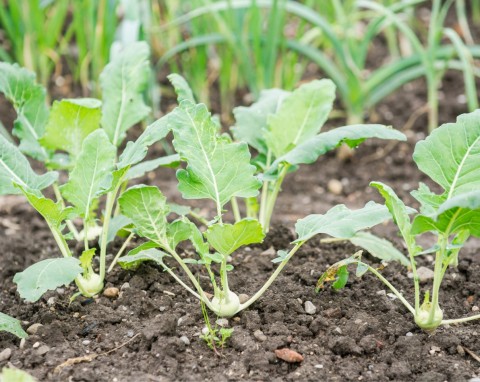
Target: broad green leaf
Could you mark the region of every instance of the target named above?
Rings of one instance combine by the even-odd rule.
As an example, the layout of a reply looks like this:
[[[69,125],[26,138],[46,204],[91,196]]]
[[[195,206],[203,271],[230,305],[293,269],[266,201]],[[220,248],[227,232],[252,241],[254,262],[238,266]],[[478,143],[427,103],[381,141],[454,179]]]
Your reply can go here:
[[[417,215],[413,223],[412,230],[413,234],[418,234],[429,231],[437,231],[448,235],[458,233],[464,231],[468,231],[473,236],[480,237],[480,191],[476,190],[468,193],[458,195],[445,201],[438,209],[434,215]]]
[[[109,227],[108,226],[107,243],[108,243],[112,242],[115,238],[119,231],[126,227],[132,223],[131,219],[123,215],[120,214],[115,216],[111,219]]]
[[[46,127],[45,135],[40,139],[40,143],[45,147],[52,150],[60,150],[65,151],[72,155],[74,160],[78,157],[81,151],[83,141],[89,134],[100,127],[101,111],[101,101],[90,98],[82,98],[78,99],[64,99],[60,101],[54,101]]]
[[[302,143],[312,138],[317,135],[327,119],[332,108],[335,97],[335,84],[330,80],[325,79],[323,80],[315,80],[301,86],[284,99],[276,113],[268,116],[268,130],[265,134],[265,139],[267,146],[272,152],[276,158],[280,157],[297,145]]]
[[[145,130],[135,142],[129,141],[125,149],[119,159],[118,168],[121,169],[132,165],[132,166],[144,159],[150,146],[155,143],[166,137],[171,128],[169,121],[169,115],[166,115],[147,127]]]
[[[177,245],[181,242],[189,239],[192,235],[192,228],[193,224],[185,218],[182,218],[168,224],[167,231],[167,235],[170,248],[175,249]]]
[[[17,187],[21,190],[28,200],[31,205],[42,215],[47,222],[49,226],[58,229],[64,220],[71,218],[73,211],[73,207],[68,207],[64,208],[61,202],[56,203],[52,200],[38,195],[27,189],[19,185]]]
[[[0,312],[0,331],[6,331],[20,338],[26,338],[27,334],[23,329],[19,320]]]
[[[185,78],[178,74],[174,73],[167,76],[168,80],[170,81],[174,88],[177,95],[177,99],[179,103],[184,100],[192,101],[192,103],[196,103],[193,93]]]
[[[390,241],[386,240],[367,232],[357,232],[353,237],[349,239],[353,244],[366,250],[371,254],[376,257],[384,261],[390,262],[391,261],[396,261],[400,262],[403,266],[409,266],[410,262],[408,258],[398,250],[394,247]]]
[[[82,272],[82,268],[78,259],[70,257],[60,258],[47,259],[34,264],[22,272],[16,274],[13,280],[17,285],[20,296],[28,301],[33,302],[37,301],[44,293],[71,282]]]
[[[151,110],[145,104],[142,93],[146,88],[150,77],[149,58],[150,51],[147,43],[143,42],[135,42],[125,47],[105,68],[100,76],[100,84],[102,91],[102,97],[103,101],[101,125],[106,132],[110,140],[115,146],[119,146],[123,140],[128,129],[145,118]]]
[[[262,183],[254,176],[255,167],[250,164],[250,154],[246,143],[230,143],[227,139],[217,136],[217,129],[205,105],[195,105],[186,100],[170,114],[174,138],[173,144],[181,159],[187,162],[187,168],[178,171],[179,189],[185,199],[200,199],[205,198],[212,199],[217,205],[217,212],[220,213],[221,208],[234,197],[247,197],[256,196]]]
[[[334,149],[343,143],[351,145],[356,145],[368,138],[371,138],[406,141],[406,136],[402,133],[384,125],[367,124],[363,125],[353,125],[340,127],[324,133],[321,133],[299,145],[275,160],[269,172],[273,172],[277,168],[280,163],[289,163],[290,165],[307,164],[313,163],[322,155]]]
[[[414,190],[410,193],[416,200],[420,202],[421,206],[421,213],[427,215],[434,214],[438,208],[445,200],[444,196],[433,193],[426,184],[420,182],[418,190]]]
[[[419,169],[429,176],[445,189],[445,199],[478,189],[480,185],[480,109],[471,113],[460,115],[455,123],[445,124],[436,129],[424,140],[416,144],[413,157]]]
[[[3,382],[36,382],[37,380],[31,376],[31,375],[24,371],[16,368],[10,368],[4,367],[1,374],[0,375],[0,381]]]
[[[372,202],[368,202],[363,208],[356,210],[350,210],[344,205],[338,205],[330,209],[324,215],[318,214],[310,215],[297,221],[295,228],[298,238],[294,243],[302,242],[307,240],[318,234],[323,233],[338,238],[348,239],[353,237],[358,231],[370,228],[391,218],[387,208],[385,206]]]
[[[48,158],[48,152],[39,144],[38,139],[43,136],[48,116],[48,109],[46,103],[45,89],[40,85],[36,83],[35,74],[15,64],[11,64],[0,62],[0,91],[13,105],[17,114],[17,118],[14,123],[14,128],[13,132],[20,140],[20,150],[24,153],[36,159],[44,161]]]
[[[13,194],[18,194],[22,192],[13,185],[15,183],[27,189],[36,190],[42,190],[55,182],[58,177],[58,173],[54,172],[49,172],[42,175],[37,175],[32,169],[27,159],[16,146],[11,143],[2,135],[0,135],[0,195]]]
[[[112,173],[114,166],[116,154],[116,150],[115,146],[111,144],[104,130],[99,129],[91,133],[84,141],[76,164],[70,175],[69,181],[61,187],[61,191],[66,200],[73,204],[79,215],[83,217],[87,217],[95,200],[101,195],[110,187],[113,179]]]
[[[139,267],[142,262],[149,261],[153,261],[163,266],[163,258],[169,255],[162,251],[151,247],[146,248],[152,244],[144,243],[149,245],[145,245],[145,249],[139,250],[134,253],[130,252],[127,255],[120,258],[118,260],[119,265],[124,269],[129,270],[133,270]]]
[[[233,135],[237,141],[246,142],[260,153],[267,154],[267,147],[265,141],[265,133],[267,130],[267,119],[269,115],[276,113],[283,99],[291,93],[278,89],[269,89],[261,92],[258,101],[247,107],[238,107],[233,110],[236,122],[232,130]]]
[[[167,222],[166,217],[168,213],[168,208],[165,197],[157,187],[140,185],[130,188],[122,194],[119,199],[120,207],[122,214],[131,219],[137,232],[142,236],[147,238],[164,247],[168,245],[167,236]]]
[[[144,176],[148,172],[152,171],[160,167],[177,167],[180,161],[180,158],[178,154],[175,154],[167,156],[158,158],[153,160],[147,161],[142,162],[130,168],[127,173],[125,179],[129,180],[137,178]]]
[[[169,212],[171,213],[175,213],[176,215],[183,216],[187,215],[192,211],[191,207],[177,204],[173,203],[168,203]]]
[[[265,236],[261,225],[256,219],[244,219],[232,224],[224,224],[218,223],[211,225],[205,233],[205,236],[209,244],[217,251],[223,255],[228,256],[241,246],[256,243],[261,243]]]

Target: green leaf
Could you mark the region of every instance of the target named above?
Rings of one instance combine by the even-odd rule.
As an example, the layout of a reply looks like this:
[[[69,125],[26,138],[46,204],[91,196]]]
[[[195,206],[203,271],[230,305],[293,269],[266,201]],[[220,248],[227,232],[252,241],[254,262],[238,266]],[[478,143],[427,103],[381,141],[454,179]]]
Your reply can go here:
[[[133,165],[144,159],[150,146],[155,143],[166,137],[171,128],[169,121],[169,115],[166,115],[147,127],[145,130],[135,142],[129,141],[127,144],[125,149],[119,159],[119,162],[117,166],[120,169]]]
[[[342,289],[344,288],[348,281],[349,276],[349,272],[346,265],[341,267],[340,267],[337,272],[337,277],[336,281],[332,284],[332,287],[336,290]]]
[[[83,271],[84,275],[89,273],[91,271],[92,267],[92,261],[95,255],[96,249],[97,248],[91,248],[88,250],[83,251],[79,258],[80,264],[83,269]]]
[[[233,135],[237,141],[246,142],[260,153],[267,154],[268,149],[265,140],[265,134],[267,130],[267,120],[269,115],[276,113],[283,99],[291,93],[278,89],[263,90],[260,94],[258,101],[247,107],[236,107],[233,111],[235,117],[236,123],[232,130]]]
[[[480,191],[476,190],[455,196],[447,200],[441,204],[435,214],[431,215],[417,215],[412,226],[412,233],[417,234],[429,231],[440,232],[449,235],[458,233],[467,230],[473,236],[480,237]]]
[[[284,99],[276,113],[268,116],[268,130],[265,134],[265,138],[267,146],[277,158],[285,154],[297,145],[302,143],[312,138],[317,135],[327,119],[332,108],[335,97],[335,84],[330,80],[325,79],[323,80],[315,80],[301,86]]]
[[[23,329],[19,320],[0,312],[0,331],[6,331],[20,338],[25,338],[28,336],[27,334]]]
[[[22,272],[16,274],[13,280],[17,285],[20,296],[30,302],[36,302],[46,292],[71,282],[82,272],[82,268],[78,259],[70,257],[60,258],[47,259],[34,264]]]
[[[196,103],[193,93],[187,82],[183,76],[173,73],[167,76],[167,77],[173,86],[177,95],[177,99],[179,103],[184,100],[192,101],[192,103]]]
[[[183,216],[187,215],[192,212],[191,207],[177,204],[173,203],[168,203],[169,212],[172,213],[173,213],[179,216]]]
[[[313,163],[322,155],[334,149],[343,143],[352,144],[356,144],[368,138],[371,138],[406,141],[406,136],[402,133],[384,125],[367,124],[363,125],[353,125],[340,127],[324,133],[321,133],[299,145],[277,159],[272,165],[269,173],[274,172],[280,163],[289,163],[290,165],[307,164]]]
[[[132,220],[127,217],[123,215],[120,214],[115,216],[111,219],[109,227],[108,226],[107,243],[108,243],[112,242],[115,238],[119,231],[120,231],[127,226],[132,224]]]
[[[285,260],[289,254],[290,253],[284,250],[280,250],[278,251],[277,252],[277,257],[271,260],[272,263],[279,263]]]
[[[349,239],[353,244],[366,250],[372,255],[384,261],[390,262],[391,261],[396,261],[400,262],[403,266],[409,266],[410,262],[408,258],[393,246],[391,242],[387,240],[378,237],[370,233],[366,232],[357,232],[353,237]]]
[[[424,140],[416,144],[413,157],[420,170],[429,176],[445,189],[445,199],[479,189],[480,185],[480,109],[471,113],[460,115],[455,123],[445,124],[436,129]]]
[[[143,120],[150,113],[150,108],[145,105],[142,93],[146,88],[150,77],[149,58],[150,52],[147,42],[136,42],[128,45],[106,66],[100,76],[100,84],[102,91],[102,97],[103,101],[101,125],[105,130],[110,140],[115,146],[119,146],[123,140],[126,132],[129,128]]]
[[[70,175],[69,181],[61,187],[61,191],[66,200],[72,203],[80,216],[87,217],[91,209],[92,203],[110,187],[113,179],[112,173],[114,166],[116,154],[116,150],[115,146],[111,144],[104,130],[100,129],[93,132],[84,140],[81,151],[76,164]]]
[[[163,266],[163,258],[169,255],[162,251],[154,248],[146,248],[149,246],[145,245],[144,249],[131,253],[134,251],[130,251],[127,255],[120,258],[118,260],[119,265],[124,269],[129,270],[133,270],[139,267],[142,262],[149,261],[153,261]],[[153,244],[145,243],[151,245]]]
[[[421,206],[421,212],[426,215],[430,214],[434,214],[435,212],[445,199],[444,196],[433,193],[426,184],[420,182],[418,190],[414,190],[410,193],[416,200],[420,202]]]
[[[0,380],[3,382],[36,382],[36,381],[31,375],[24,371],[19,369],[14,368],[10,368],[4,367],[0,376]]]
[[[170,248],[175,249],[177,245],[181,242],[189,239],[192,235],[192,228],[193,224],[185,218],[182,218],[168,224],[167,231],[167,235]]]
[[[323,215],[319,214],[310,215],[297,221],[295,228],[298,238],[294,243],[302,242],[307,240],[320,233],[327,234],[334,237],[348,239],[353,237],[358,231],[370,228],[391,218],[390,214],[385,206],[372,202],[368,202],[363,208],[356,210],[350,210],[344,205],[338,205],[332,208]]]
[[[47,222],[49,226],[55,228],[59,229],[63,221],[68,219],[72,217],[73,213],[73,207],[68,207],[64,208],[61,202],[56,203],[52,200],[36,194],[30,190],[26,189],[18,184],[17,187],[21,190],[28,200],[31,205],[42,215]]]
[[[11,143],[2,135],[0,135],[0,195],[13,194],[18,194],[22,192],[13,185],[15,183],[27,189],[36,190],[42,190],[55,182],[58,177],[58,173],[54,172],[49,172],[42,175],[37,175],[32,169],[26,157],[22,154],[18,148]]]
[[[45,135],[40,139],[40,143],[45,147],[52,150],[60,150],[68,152],[75,159],[79,156],[84,139],[92,132],[100,127],[101,111],[101,101],[90,98],[81,98],[79,99],[64,99],[60,101],[55,101],[52,107],[46,128]]]
[[[315,290],[317,292],[324,289],[326,282],[330,282],[334,281],[333,285],[334,289],[339,289],[343,288],[346,284],[348,280],[349,273],[347,267],[352,264],[357,264],[357,275],[362,276],[368,269],[368,265],[365,265],[367,269],[365,271],[364,266],[360,266],[361,260],[362,251],[359,251],[350,257],[342,260],[334,264],[327,269],[318,280]]]
[[[187,168],[178,171],[179,189],[185,199],[200,199],[205,198],[212,199],[217,205],[217,213],[221,213],[221,208],[234,197],[247,197],[256,196],[262,183],[254,176],[255,167],[250,164],[250,154],[246,143],[231,143],[224,138],[217,136],[217,129],[205,105],[195,105],[186,100],[170,114],[174,138],[173,144],[181,159],[187,162]]]
[[[48,154],[44,148],[42,148],[38,140],[44,133],[46,124],[48,117],[48,109],[46,103],[45,89],[40,85],[36,83],[35,74],[26,69],[20,67],[16,64],[11,65],[0,61],[0,91],[13,105],[17,114],[17,118],[14,123],[13,133],[20,139],[20,151],[36,159],[44,161],[48,158]]]
[[[224,256],[228,256],[241,246],[256,243],[261,243],[265,236],[261,225],[256,219],[244,219],[232,224],[224,224],[218,223],[210,226],[205,233],[205,236],[210,245]]]
[[[142,236],[147,238],[164,247],[168,246],[167,235],[167,222],[166,217],[168,213],[168,208],[165,197],[157,187],[140,185],[130,188],[121,195],[119,201],[121,213],[130,219],[133,223],[137,232]]]
[[[175,154],[167,156],[158,158],[153,160],[147,161],[142,162],[130,168],[127,173],[125,179],[129,180],[137,178],[144,176],[148,172],[152,171],[160,167],[177,167],[180,161],[180,158],[178,154]]]

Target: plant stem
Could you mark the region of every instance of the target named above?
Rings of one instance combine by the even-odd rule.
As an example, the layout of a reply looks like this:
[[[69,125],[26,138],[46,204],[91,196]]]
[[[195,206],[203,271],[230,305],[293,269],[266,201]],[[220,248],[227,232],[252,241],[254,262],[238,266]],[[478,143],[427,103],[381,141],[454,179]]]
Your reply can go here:
[[[439,237],[440,250],[436,252],[435,264],[434,269],[434,280],[432,290],[432,298],[431,309],[429,315],[429,322],[433,322],[436,310],[438,306],[439,300],[439,290],[443,276],[442,274],[443,266],[443,260],[445,256],[446,247],[448,242],[448,236],[443,235]]]
[[[54,191],[57,202],[61,202],[60,203],[63,209],[65,206],[64,200],[61,194],[58,184],[56,183],[57,182],[53,183],[52,187]],[[78,231],[75,226],[71,220],[66,220],[66,224],[71,233],[73,234],[75,239],[78,241],[79,237],[79,235]]]
[[[243,304],[240,304],[239,308],[235,314],[245,309],[258,300],[263,294],[270,286],[275,280],[288,262],[302,245],[305,242],[299,242],[291,249],[289,253],[285,258],[279,265],[275,271],[270,277],[264,285],[247,301]]]
[[[241,220],[241,215],[239,209],[238,203],[236,197],[233,197],[231,200],[232,211],[234,215],[235,221],[237,222]]]
[[[114,190],[108,193],[106,202],[102,232],[101,236],[100,253],[100,276],[103,281],[105,277],[106,259],[106,254],[108,242],[108,231],[116,195],[118,191],[119,187],[117,186]]]
[[[480,319],[480,314],[478,315],[476,315],[462,318],[456,319],[454,319],[442,320],[441,325],[447,325],[461,323],[470,321]]]
[[[162,265],[165,271],[171,275],[174,279],[188,291],[197,298],[201,301],[203,301],[199,294],[198,294],[181,280],[170,268],[163,264]]]
[[[60,250],[63,256],[66,257],[71,257],[72,255],[67,243],[65,239],[59,230],[53,227],[47,222],[48,225]]]
[[[228,283],[228,278],[227,271],[226,266],[227,268],[227,256],[223,255],[220,272],[222,289],[224,293],[224,298],[226,303],[229,303],[230,301],[229,293],[230,291]]]
[[[209,223],[207,219],[206,219],[200,215],[193,211],[190,211],[188,214],[201,223],[206,226],[208,226]]]
[[[275,182],[273,192],[268,196],[267,205],[264,218],[264,225],[263,225],[265,233],[269,232],[270,223],[274,207],[280,190],[281,190],[281,186],[290,166],[287,164],[285,164],[280,173],[278,178]]]
[[[269,182],[267,179],[264,183],[262,188],[260,204],[259,219],[260,222],[264,228],[264,230],[268,228],[264,225],[265,214],[266,204],[268,198],[269,186]],[[267,153],[266,170],[268,170],[269,169],[272,155],[270,150],[269,149]]]
[[[107,273],[111,272],[111,271],[115,265],[122,254],[125,250],[128,245],[135,235],[134,233],[131,233],[128,237],[124,242],[122,246],[111,263],[107,271]]]

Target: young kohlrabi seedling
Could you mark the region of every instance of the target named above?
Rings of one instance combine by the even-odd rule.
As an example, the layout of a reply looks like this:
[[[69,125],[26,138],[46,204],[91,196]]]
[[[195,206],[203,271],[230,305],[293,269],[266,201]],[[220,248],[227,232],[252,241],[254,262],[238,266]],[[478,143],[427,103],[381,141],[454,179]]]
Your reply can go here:
[[[173,133],[173,146],[187,167],[177,170],[178,188],[184,199],[208,199],[214,203],[216,213],[203,232],[185,216],[173,221],[166,220],[170,210],[165,197],[158,188],[144,185],[133,186],[122,194],[119,200],[121,213],[133,222],[135,232],[149,240],[118,260],[120,265],[128,269],[136,268],[143,261],[152,260],[158,263],[187,290],[220,317],[230,317],[251,305],[267,290],[291,258],[306,241],[320,233],[343,239],[352,239],[363,230],[389,219],[388,208],[370,201],[363,209],[353,211],[342,205],[336,206],[323,215],[311,215],[298,221],[296,225],[297,239],[289,251],[280,250],[274,262],[279,263],[277,269],[265,283],[248,301],[241,303],[237,294],[229,288],[228,275],[232,268],[228,258],[238,249],[245,245],[262,242],[265,235],[263,226],[255,217],[237,218],[234,224],[224,221],[227,205],[237,198],[256,198],[262,185],[257,167],[253,165],[247,143],[234,141],[227,135],[222,135],[217,120],[212,118],[205,105],[195,103],[191,92],[182,77],[172,75],[171,79],[178,93],[179,106],[157,122]],[[306,156],[315,159],[319,152],[335,146],[347,136],[352,142],[355,135],[360,140],[366,136],[360,133],[361,127],[357,127],[360,132],[339,133],[335,135],[327,135],[324,143],[317,143],[321,138],[316,138],[310,152],[303,155],[294,150],[288,151],[293,159],[284,159],[293,165],[307,161]],[[214,295],[211,300],[190,268],[189,264],[201,265],[209,276],[210,284],[208,292]],[[192,258],[182,254],[176,246],[182,241],[190,241],[195,249],[197,257]],[[314,135],[313,127],[319,120],[303,116],[304,124],[299,127],[298,135],[303,136],[303,128],[309,127],[309,136]],[[172,258],[187,276],[193,287],[184,282],[169,263]],[[375,134],[382,136],[390,134],[395,137],[403,137],[395,132],[383,127],[374,127]],[[322,95],[322,83],[314,83],[317,92],[308,93],[315,99],[318,91]],[[290,145],[279,133],[277,144],[281,147]],[[284,160],[278,158],[276,166],[285,167]],[[307,115],[314,113],[313,109],[305,111]],[[400,254],[398,260],[405,262],[405,258]]]
[[[440,286],[448,268],[457,265],[459,252],[470,237],[480,237],[480,110],[459,116],[456,122],[445,124],[432,132],[428,138],[417,143],[413,158],[420,170],[441,186],[444,191],[440,194],[434,193],[423,183],[412,194],[421,204],[420,214],[406,206],[389,186],[375,181],[371,185],[379,190],[405,242],[413,275],[415,295],[413,307],[400,292],[381,275],[379,271],[362,262],[359,253],[334,265],[319,279],[318,288],[323,288],[324,282],[334,280],[337,275],[344,280],[339,287],[344,286],[348,276],[347,265],[357,264],[357,275],[360,276],[370,270],[395,293],[399,299],[413,315],[417,326],[431,332],[441,325],[459,323],[480,319],[480,315],[454,319],[445,319],[440,304]],[[426,291],[422,302],[415,258],[428,253],[435,253],[434,276],[432,288]],[[436,236],[436,243],[430,249],[424,249],[417,243],[416,238],[427,232]]]
[[[36,301],[47,291],[74,280],[83,296],[92,296],[102,291],[105,276],[107,247],[119,230],[131,224],[130,220],[119,214],[116,202],[119,192],[126,187],[128,181],[162,165],[178,162],[178,155],[140,163],[146,155],[148,147],[165,136],[162,126],[155,123],[149,126],[136,142],[129,142],[120,158],[118,149],[124,140],[127,130],[144,119],[150,110],[144,103],[142,93],[149,77],[149,49],[145,43],[135,43],[126,48],[104,70],[100,78],[104,101],[89,98],[56,100],[49,111],[45,101],[45,90],[35,83],[35,75],[15,65],[0,63],[0,90],[13,105],[18,115],[12,132],[20,141],[19,148],[0,134],[0,195],[13,194],[24,194],[29,202],[44,218],[51,231],[63,258],[51,258],[38,262],[14,277],[20,295],[29,301]],[[68,243],[73,237],[84,242],[84,249],[79,258],[74,257]],[[34,172],[24,154],[42,162],[47,170],[42,176]],[[99,273],[93,270],[93,261],[98,247],[100,254]],[[57,200],[48,199],[41,191],[51,186]],[[100,226],[98,208],[102,197],[106,199]],[[101,235],[98,246],[90,247],[90,241]],[[55,169],[66,175],[61,177]]]

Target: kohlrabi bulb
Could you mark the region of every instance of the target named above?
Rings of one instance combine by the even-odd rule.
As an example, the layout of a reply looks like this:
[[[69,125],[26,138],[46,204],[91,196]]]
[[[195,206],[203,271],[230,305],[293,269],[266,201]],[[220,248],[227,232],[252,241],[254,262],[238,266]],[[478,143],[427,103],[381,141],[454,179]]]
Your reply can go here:
[[[221,317],[232,317],[237,311],[240,306],[239,298],[233,291],[229,291],[228,295],[223,298],[214,297],[211,301],[212,308],[217,315]]]

